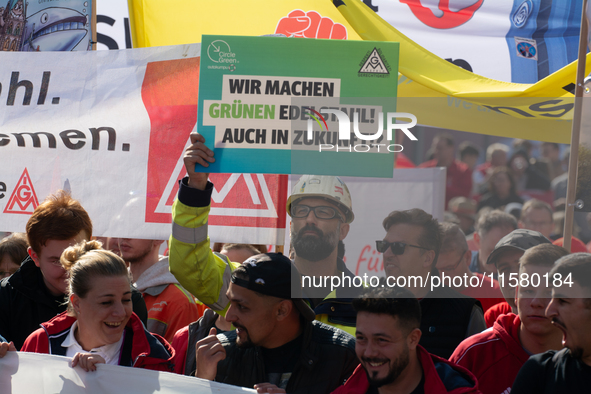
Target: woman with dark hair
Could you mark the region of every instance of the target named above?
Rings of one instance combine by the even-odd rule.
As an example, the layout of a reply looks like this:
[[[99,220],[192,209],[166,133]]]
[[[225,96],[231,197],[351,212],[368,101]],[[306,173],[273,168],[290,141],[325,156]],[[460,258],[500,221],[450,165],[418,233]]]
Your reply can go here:
[[[489,192],[482,197],[478,204],[477,211],[484,207],[489,207],[496,209],[507,205],[512,202],[523,203],[523,200],[516,194],[516,187],[511,170],[507,167],[504,166],[495,168],[488,181],[488,186]]]
[[[21,350],[28,352],[44,353],[72,357],[72,367],[79,365],[86,371],[96,370],[96,364],[101,363],[143,368],[162,371],[173,371],[174,350],[162,337],[148,332],[138,317],[132,311],[130,276],[123,260],[112,252],[101,249],[101,243],[97,241],[86,241],[65,250],[60,259],[60,263],[68,273],[68,310],[45,323],[27,338]]]

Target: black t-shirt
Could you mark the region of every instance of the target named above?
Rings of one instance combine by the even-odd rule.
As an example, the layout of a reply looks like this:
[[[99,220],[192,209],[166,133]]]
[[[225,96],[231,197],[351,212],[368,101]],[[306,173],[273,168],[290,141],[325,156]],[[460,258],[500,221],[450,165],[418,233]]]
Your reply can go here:
[[[425,394],[424,389],[424,385],[425,381],[424,374],[423,374],[419,383],[417,386],[410,394]],[[375,386],[370,385],[370,386],[366,394],[379,394],[378,388]]]
[[[556,351],[550,351],[532,356],[523,366],[519,372],[512,387],[511,394],[522,394],[527,393],[538,394],[547,393],[556,394],[587,393],[591,392],[591,366],[587,365],[580,360],[572,357],[569,349],[564,349],[558,352]]]
[[[303,339],[301,334],[297,338],[277,348],[269,349],[261,348],[264,361],[264,365],[267,378],[267,382],[274,384],[280,388],[285,389],[300,355]]]

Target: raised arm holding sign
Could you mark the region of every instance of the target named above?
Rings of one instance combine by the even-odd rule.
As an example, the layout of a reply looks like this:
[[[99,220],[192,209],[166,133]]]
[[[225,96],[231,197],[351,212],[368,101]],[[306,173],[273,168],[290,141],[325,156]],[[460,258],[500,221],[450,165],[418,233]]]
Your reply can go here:
[[[304,284],[308,283],[306,290],[319,320],[353,333],[356,318],[350,306],[350,299],[363,289],[340,287],[333,291],[328,285],[314,287],[309,284],[314,278],[329,276],[353,278],[352,274],[338,255],[338,243],[345,239],[354,218],[348,186],[337,177],[308,175],[303,177],[294,187],[294,192],[287,201],[288,213],[292,216],[291,231],[295,254],[294,264],[304,277]],[[232,272],[239,264],[211,251],[207,231],[207,227],[213,184],[207,181],[207,174],[194,171],[196,163],[206,168],[215,161],[213,153],[205,144],[205,137],[194,132],[191,136],[191,144],[185,152],[184,161],[188,176],[181,180],[178,197],[173,206],[173,228],[170,243],[170,269],[182,285],[200,300],[222,315],[229,302],[226,295]]]

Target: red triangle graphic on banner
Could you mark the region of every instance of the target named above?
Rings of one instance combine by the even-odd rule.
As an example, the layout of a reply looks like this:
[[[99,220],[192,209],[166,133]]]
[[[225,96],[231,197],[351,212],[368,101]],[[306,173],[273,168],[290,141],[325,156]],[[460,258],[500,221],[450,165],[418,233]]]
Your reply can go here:
[[[7,205],[4,210],[4,213],[27,214],[32,214],[33,212],[39,204],[38,200],[27,169],[25,169],[12,193]]]

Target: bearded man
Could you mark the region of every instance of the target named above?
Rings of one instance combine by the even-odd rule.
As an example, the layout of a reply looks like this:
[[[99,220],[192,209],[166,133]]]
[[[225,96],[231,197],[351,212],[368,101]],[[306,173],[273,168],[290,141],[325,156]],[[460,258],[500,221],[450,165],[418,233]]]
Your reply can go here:
[[[354,348],[361,363],[344,385],[335,390],[332,394],[436,393],[460,393],[465,394],[480,393],[476,379],[470,371],[426,351],[419,343],[421,336],[421,310],[419,302],[409,290],[401,287],[375,289],[352,302],[357,312],[356,343]]]
[[[351,375],[358,363],[354,349],[354,338],[347,333],[314,320],[316,313],[301,299],[298,273],[290,260],[281,254],[269,253],[257,255],[247,260],[233,272],[227,295],[230,300],[230,305],[226,313],[226,320],[234,326],[237,330],[216,335],[216,329],[212,328],[208,336],[198,341],[195,346],[196,367],[195,376],[201,378],[244,387],[253,387],[260,393],[328,393],[336,388]]]
[[[239,264],[211,251],[207,227],[213,184],[208,181],[208,173],[195,171],[196,164],[203,166],[203,171],[215,160],[213,152],[205,146],[205,138],[197,133],[191,133],[191,144],[185,152],[184,161],[188,176],[181,180],[177,199],[172,208],[173,224],[169,259],[170,269],[182,286],[210,308],[223,315],[230,302],[226,294],[231,280],[231,273]],[[340,178],[333,176],[303,175],[294,187],[292,195],[287,199],[287,211],[292,219],[290,229],[295,255],[293,263],[303,277],[317,278],[327,276],[354,277],[339,256],[339,242],[347,236],[350,224],[354,218],[350,194],[346,185]],[[355,331],[355,314],[350,301],[359,295],[360,288],[343,286],[333,291],[324,287],[304,287],[304,293],[318,320],[351,333]]]

